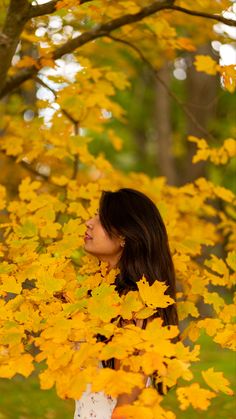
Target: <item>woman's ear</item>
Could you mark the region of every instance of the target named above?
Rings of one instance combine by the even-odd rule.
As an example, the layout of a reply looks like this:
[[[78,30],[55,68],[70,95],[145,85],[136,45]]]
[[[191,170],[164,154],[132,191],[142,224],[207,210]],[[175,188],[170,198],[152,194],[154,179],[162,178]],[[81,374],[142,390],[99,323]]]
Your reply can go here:
[[[125,237],[123,236],[119,236],[119,237],[121,241],[120,242],[120,246],[123,247],[125,246]]]

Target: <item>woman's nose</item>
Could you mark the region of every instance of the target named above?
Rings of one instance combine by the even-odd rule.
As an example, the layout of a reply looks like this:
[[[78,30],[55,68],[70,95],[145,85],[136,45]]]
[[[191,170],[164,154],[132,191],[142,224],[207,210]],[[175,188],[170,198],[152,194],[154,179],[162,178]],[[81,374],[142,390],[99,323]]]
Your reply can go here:
[[[93,227],[93,219],[92,218],[88,220],[87,220],[85,224],[87,228],[88,228],[92,229]]]

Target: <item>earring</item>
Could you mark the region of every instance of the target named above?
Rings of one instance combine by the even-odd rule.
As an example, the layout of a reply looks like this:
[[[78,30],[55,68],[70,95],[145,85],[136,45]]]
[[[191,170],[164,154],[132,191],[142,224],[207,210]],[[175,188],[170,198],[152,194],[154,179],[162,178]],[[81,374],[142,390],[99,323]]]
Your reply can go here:
[[[125,245],[125,240],[123,240],[120,245],[122,247],[126,246]]]

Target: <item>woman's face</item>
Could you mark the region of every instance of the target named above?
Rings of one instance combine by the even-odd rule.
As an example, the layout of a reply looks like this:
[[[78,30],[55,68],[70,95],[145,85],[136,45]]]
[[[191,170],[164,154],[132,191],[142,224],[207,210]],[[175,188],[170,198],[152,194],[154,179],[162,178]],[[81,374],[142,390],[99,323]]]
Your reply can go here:
[[[108,262],[110,267],[115,267],[119,260],[123,250],[124,244],[124,238],[120,237],[110,237],[102,225],[98,213],[93,218],[89,219],[86,223],[87,228],[84,239],[84,247],[85,251],[95,256],[99,259],[103,261]]]

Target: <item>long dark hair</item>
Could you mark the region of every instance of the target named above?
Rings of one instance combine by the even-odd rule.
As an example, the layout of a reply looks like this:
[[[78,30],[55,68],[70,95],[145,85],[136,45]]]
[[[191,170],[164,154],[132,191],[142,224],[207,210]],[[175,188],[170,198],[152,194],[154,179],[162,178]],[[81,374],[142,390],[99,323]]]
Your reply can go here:
[[[136,190],[127,188],[122,188],[115,192],[107,191],[103,191],[100,201],[99,214],[101,224],[110,236],[124,236],[125,244],[118,266],[121,271],[116,279],[116,288],[120,295],[137,289],[136,282],[140,280],[144,275],[151,286],[156,280],[163,281],[168,287],[167,292],[175,301],[176,295],[176,287],[175,272],[168,241],[167,231],[162,218],[155,204],[144,194]],[[178,325],[178,317],[175,303],[165,308],[159,308],[155,316],[161,316],[164,325]]]

